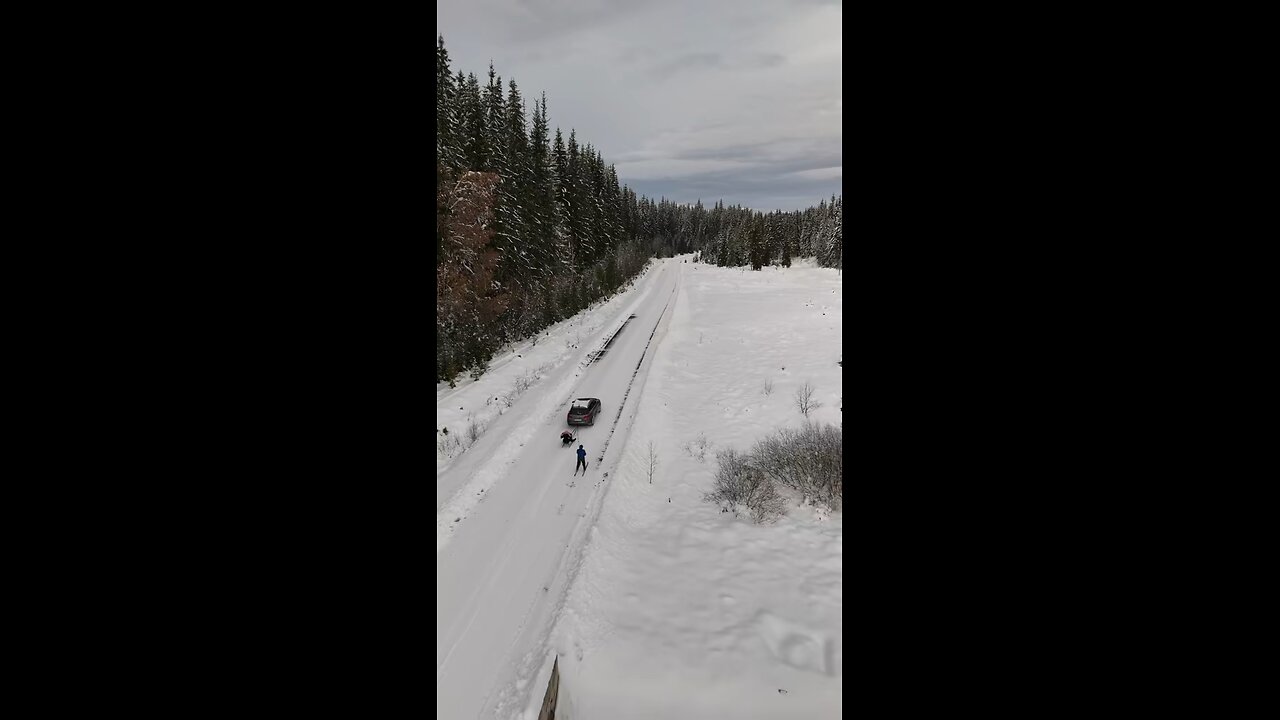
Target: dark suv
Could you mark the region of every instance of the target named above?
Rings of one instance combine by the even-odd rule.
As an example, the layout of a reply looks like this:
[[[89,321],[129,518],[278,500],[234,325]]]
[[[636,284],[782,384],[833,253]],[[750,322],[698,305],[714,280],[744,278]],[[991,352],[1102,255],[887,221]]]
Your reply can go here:
[[[574,400],[567,416],[567,423],[570,425],[593,425],[601,409],[601,401],[597,398],[581,398]]]

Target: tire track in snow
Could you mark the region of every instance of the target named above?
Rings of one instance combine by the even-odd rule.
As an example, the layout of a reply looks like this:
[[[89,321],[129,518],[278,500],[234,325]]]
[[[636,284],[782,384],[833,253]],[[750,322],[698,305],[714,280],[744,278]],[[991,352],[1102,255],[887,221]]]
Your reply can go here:
[[[480,502],[479,491],[492,489],[496,483],[509,475],[509,467],[521,453],[525,443],[531,440],[537,427],[534,423],[518,423],[501,441],[458,488],[449,499],[438,508],[436,521],[437,555],[447,546],[459,525],[464,523]],[[582,371],[580,366],[575,373],[563,372],[550,387],[540,388],[540,396],[526,417],[539,418],[549,417],[557,413],[563,404],[561,397],[569,397]],[[625,312],[629,315],[655,291],[655,284],[646,285]],[[656,285],[658,274],[648,276]]]
[[[471,594],[465,606],[469,608],[467,622],[460,632],[455,632],[449,647],[443,658],[437,660],[437,681],[444,671],[459,642],[467,633],[477,617],[478,599],[484,592],[488,592],[507,572],[513,556],[510,550],[513,545],[527,536],[527,528],[538,519],[532,513],[523,513],[517,517],[516,524],[509,533],[496,555],[501,559],[497,567],[490,571],[484,582],[477,585]],[[540,507],[551,487],[549,483],[543,487],[531,507]]]
[[[547,643],[556,621],[567,600],[568,591],[575,580],[590,538],[595,531],[595,524],[609,490],[607,480],[602,477],[594,483],[594,488],[554,568],[543,583],[544,596],[534,598],[524,612],[511,644],[512,649],[523,642],[531,649],[519,657],[508,657],[502,675],[514,677],[518,681],[505,687],[494,686],[486,697],[483,714],[501,716],[506,709],[526,706],[533,695],[540,697],[539,690],[546,685],[529,682],[538,678],[538,671],[548,650]],[[633,385],[643,361],[667,310],[678,290],[684,276],[681,272],[646,345],[632,378]],[[619,429],[631,431],[634,415],[621,423],[621,410],[610,432]],[[618,469],[620,458],[599,467],[604,476]],[[537,611],[543,613],[536,627],[530,627],[530,618]],[[537,633],[535,641],[524,639],[531,633]],[[549,673],[550,662],[548,658],[546,665]],[[540,605],[550,601],[550,606]],[[561,497],[567,497],[568,489]]]
[[[603,447],[607,450],[608,443],[619,426],[627,398],[634,384],[657,330],[661,323],[679,286],[678,281],[667,299],[642,352],[636,368],[633,372],[622,400],[619,404],[619,410],[614,422],[611,426],[609,434],[604,440]],[[574,543],[571,542],[566,545],[561,557],[561,561],[557,563],[555,570],[553,571],[544,588],[548,588],[555,583],[556,577],[563,566],[564,559],[568,557],[570,551],[573,547]],[[633,314],[604,344],[605,350],[622,331],[634,316]],[[523,631],[529,615],[536,604],[537,597],[526,611],[521,621],[518,633]],[[559,506],[561,510],[565,504],[565,500],[572,491],[575,485],[568,485],[561,493]],[[603,484],[603,479],[596,483],[595,487],[597,491],[596,495],[602,500],[603,494],[601,488]],[[603,448],[597,460],[599,464],[598,469],[603,470],[604,449]],[[547,486],[539,497],[539,505],[546,491],[551,486]],[[598,505],[593,509],[598,513]],[[586,511],[579,517],[585,517]],[[592,504],[589,499],[588,506]],[[590,362],[595,362],[593,358]],[[558,510],[556,514],[561,514]],[[515,639],[512,640],[514,646]]]
[[[492,716],[494,707],[510,708],[511,699],[532,692],[526,673],[520,672],[523,658],[540,656],[555,614],[563,605],[564,597],[609,486],[595,477],[570,488],[552,478],[529,493],[519,489],[528,487],[515,483],[506,496],[486,497],[494,511],[481,511],[482,525],[468,523],[466,514],[437,517],[453,526],[438,536],[437,587],[437,712],[448,709],[442,717]],[[648,349],[656,347],[679,295],[677,284],[665,300],[652,333],[645,338],[620,339],[629,356],[641,357],[628,382],[625,369],[630,360],[614,356],[602,362],[616,399],[616,386],[625,384],[621,408],[628,402],[631,388],[645,385],[639,374],[653,365]],[[517,476],[521,468],[507,467],[519,459],[504,452],[542,421],[541,397],[524,417],[535,422],[520,425],[501,445],[499,452],[481,467],[496,471],[484,479],[495,487],[502,476]],[[607,434],[626,438],[633,414],[618,413]],[[455,527],[459,529],[458,539],[465,542],[448,555],[439,552]],[[656,286],[636,300],[633,307],[652,307],[661,291]],[[552,396],[571,389],[560,384],[578,377],[569,366],[569,373],[547,388]],[[469,586],[446,592],[447,610],[441,611],[441,581],[456,586],[462,580]],[[530,458],[547,459],[551,453],[525,448]],[[598,468],[616,470],[617,458]],[[442,576],[440,566],[447,561],[449,570]],[[586,498],[579,494],[590,484]],[[562,504],[564,515],[555,514]],[[560,407],[550,413],[559,417]],[[463,500],[473,503],[470,493]],[[629,309],[619,319],[628,318]]]
[[[609,443],[617,428],[628,397],[634,384],[636,378],[652,343],[653,338],[679,286],[678,280],[666,302],[652,331],[630,380],[619,407],[617,415],[608,435],[605,439],[596,462],[602,463]]]
[[[631,314],[616,331],[605,340],[600,349],[589,353],[584,363],[580,366],[585,369],[605,355],[618,336],[622,333],[631,320],[636,318],[636,314]]]

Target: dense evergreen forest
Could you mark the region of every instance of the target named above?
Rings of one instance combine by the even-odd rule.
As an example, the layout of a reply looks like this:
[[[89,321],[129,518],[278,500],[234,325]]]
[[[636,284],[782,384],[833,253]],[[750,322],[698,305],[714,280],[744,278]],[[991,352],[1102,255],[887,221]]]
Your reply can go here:
[[[459,372],[483,373],[494,352],[509,341],[527,337],[613,293],[639,273],[650,257],[699,252],[701,261],[726,266],[790,265],[792,258],[815,257],[822,266],[842,266],[841,196],[835,196],[803,211],[762,213],[718,201],[711,209],[639,196],[619,181],[615,170],[589,142],[580,142],[572,129],[566,141],[558,127],[551,134],[545,93],[528,106],[513,79],[505,87],[491,64],[483,87],[474,73],[453,72],[442,36],[438,38],[437,53],[436,380],[452,380]]]

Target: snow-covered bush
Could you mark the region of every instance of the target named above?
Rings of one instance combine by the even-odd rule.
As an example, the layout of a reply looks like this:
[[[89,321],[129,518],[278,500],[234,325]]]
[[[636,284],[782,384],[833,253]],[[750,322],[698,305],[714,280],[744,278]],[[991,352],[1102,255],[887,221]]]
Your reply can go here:
[[[705,437],[705,433],[700,432],[694,440],[686,442],[680,447],[689,455],[700,462],[705,462],[706,454],[712,449],[713,443]]]
[[[750,455],[750,463],[758,471],[771,480],[799,492],[803,501],[825,505],[833,509],[839,509],[842,502],[842,429],[832,425],[806,422],[800,429],[783,428],[771,436],[757,442]]]
[[[521,395],[531,387],[537,379],[536,374],[532,372],[525,372],[516,378],[513,387],[514,394],[517,396]]]
[[[445,433],[441,436],[437,438],[437,452],[450,459],[462,449],[462,440],[456,434],[452,435],[448,433],[446,428]]]
[[[713,490],[703,496],[704,501],[716,503],[725,511],[737,515],[740,507],[745,507],[750,513],[752,520],[757,523],[770,523],[785,514],[785,501],[778,493],[771,480],[750,465],[747,456],[732,449],[727,449],[717,454],[718,466]]]

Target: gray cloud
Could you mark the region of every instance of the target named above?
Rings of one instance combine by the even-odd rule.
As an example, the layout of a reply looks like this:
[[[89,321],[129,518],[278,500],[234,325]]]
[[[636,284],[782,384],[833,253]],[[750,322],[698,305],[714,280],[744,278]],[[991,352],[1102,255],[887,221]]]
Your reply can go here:
[[[722,67],[722,56],[718,53],[701,52],[685,54],[663,63],[654,68],[653,73],[659,77],[665,78],[679,72],[688,72],[697,70],[701,68],[713,68]]]
[[[785,56],[775,53],[759,53],[751,56],[747,61],[750,66],[763,68],[774,67],[784,64],[786,60]]]
[[[531,44],[542,44],[562,36],[591,30],[642,10],[637,3],[626,0],[513,0],[506,2],[499,0],[472,0],[469,4],[490,21],[492,29],[502,34],[506,40]],[[440,10],[438,2],[438,27],[440,23]]]
[[[443,0],[437,3],[437,30],[444,36],[454,69],[483,75],[491,58],[504,79],[515,78],[526,100],[547,92],[551,124],[595,146],[618,170],[619,180],[642,194],[685,202],[722,200],[763,210],[804,208],[842,190],[841,3],[809,0],[701,0],[696,3],[670,0]]]
[[[685,54],[653,67],[653,75],[665,79],[680,73],[700,71],[706,69],[737,71],[776,67],[786,63],[786,57],[777,53],[754,53],[744,54],[737,57],[720,53],[702,52]]]

